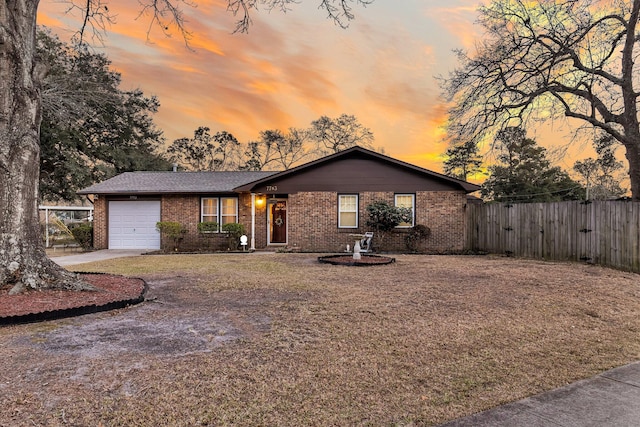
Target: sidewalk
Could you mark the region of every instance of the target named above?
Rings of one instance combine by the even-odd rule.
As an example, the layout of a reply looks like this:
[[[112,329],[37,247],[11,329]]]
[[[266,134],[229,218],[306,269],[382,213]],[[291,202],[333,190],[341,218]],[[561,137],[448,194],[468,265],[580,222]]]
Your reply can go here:
[[[99,250],[97,251],[89,252],[73,255],[54,257],[50,258],[59,265],[64,267],[66,266],[98,261],[123,257],[139,256],[147,250]]]
[[[613,369],[597,376],[528,398],[443,424],[439,427],[486,427],[490,426],[531,427],[640,427],[640,361],[628,365]]]

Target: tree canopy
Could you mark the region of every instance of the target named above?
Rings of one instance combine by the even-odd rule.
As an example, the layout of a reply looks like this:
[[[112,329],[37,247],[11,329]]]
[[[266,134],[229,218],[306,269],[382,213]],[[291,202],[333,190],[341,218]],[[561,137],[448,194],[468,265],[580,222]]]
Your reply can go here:
[[[443,92],[453,105],[449,112],[449,136],[454,140],[481,143],[505,127],[526,125],[534,120],[550,120],[565,117],[587,126],[598,128],[625,147],[633,198],[640,201],[640,132],[638,116],[639,75],[636,49],[640,40],[636,33],[640,12],[640,0],[543,0],[536,2],[521,0],[495,0],[479,9],[479,22],[486,33],[484,39],[478,42],[476,52],[457,51],[460,66],[442,81]]]
[[[181,138],[174,141],[167,149],[167,153],[173,162],[189,170],[202,171],[234,170],[238,168],[240,156],[240,144],[236,138],[230,133],[226,131],[217,132],[213,135],[208,127],[202,126],[195,129],[193,138]]]
[[[618,173],[623,167],[622,163],[617,160],[615,156],[615,148],[613,139],[606,134],[595,140],[595,148],[598,155],[596,159],[590,158],[576,161],[573,167],[574,171],[578,173],[583,181],[586,189],[586,199],[603,200],[618,198],[624,195],[626,191],[622,186],[619,178]]]
[[[125,171],[142,170],[166,170],[170,165],[156,150],[163,140],[162,133],[154,124],[152,116],[160,105],[155,97],[145,97],[141,90],[123,91],[120,87],[120,74],[110,69],[110,62],[105,55],[93,53],[85,48],[78,48],[62,42],[48,31],[41,29],[37,35],[37,51],[41,61],[49,71],[42,83],[43,111],[40,132],[40,174],[39,187],[41,199],[54,201],[59,200],[71,201],[77,198],[77,190]]]
[[[583,190],[579,183],[572,180],[567,173],[556,166],[552,166],[546,155],[546,150],[542,147],[538,146],[535,140],[526,137],[526,132],[520,128],[512,127],[501,130],[498,134],[495,143],[499,153],[496,164],[489,166],[489,177],[482,185],[481,194],[492,201],[507,202],[544,202],[568,200],[574,200],[582,198]]]
[[[336,119],[323,116],[312,122],[310,128],[289,128],[286,132],[278,129],[262,130],[258,139],[242,143],[225,130],[212,136],[208,127],[200,126],[194,133],[194,138],[178,138],[168,148],[167,155],[181,167],[192,171],[239,170],[286,170],[305,161],[310,161],[359,144],[372,149],[373,133],[362,125],[354,115],[343,114]]]
[[[374,137],[372,132],[361,124],[354,115],[343,114],[336,118],[331,118],[324,115],[311,123],[310,133],[317,146],[317,150],[320,155],[325,155],[335,153],[357,145],[367,148],[372,148],[372,144]]]
[[[479,147],[474,142],[467,142],[452,146],[448,148],[445,154],[446,158],[443,163],[444,167],[444,173],[455,178],[467,181],[469,176],[477,174],[482,172],[482,158],[479,153]]]

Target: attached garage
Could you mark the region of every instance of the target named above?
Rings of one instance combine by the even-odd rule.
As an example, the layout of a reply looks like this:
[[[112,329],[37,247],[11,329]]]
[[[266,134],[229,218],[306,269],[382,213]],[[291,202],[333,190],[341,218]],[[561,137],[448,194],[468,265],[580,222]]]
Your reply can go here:
[[[108,234],[109,238],[108,249],[160,249],[160,234],[155,227],[157,222],[160,221],[161,207],[160,201],[109,201],[108,210]]]

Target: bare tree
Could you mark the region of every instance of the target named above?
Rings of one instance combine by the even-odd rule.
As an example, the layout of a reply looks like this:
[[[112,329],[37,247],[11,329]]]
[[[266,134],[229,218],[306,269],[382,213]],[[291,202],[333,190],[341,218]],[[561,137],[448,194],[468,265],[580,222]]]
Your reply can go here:
[[[334,153],[358,145],[368,148],[373,149],[372,143],[374,139],[373,133],[361,124],[354,115],[343,114],[334,119],[324,116],[312,122],[310,130],[311,138],[315,141],[319,155],[325,155]]]
[[[443,92],[454,105],[450,110],[449,134],[452,138],[479,143],[490,134],[510,126],[520,126],[531,120],[565,117],[579,120],[585,125],[597,128],[608,134],[625,147],[633,198],[640,201],[640,132],[638,116],[639,74],[636,48],[640,40],[637,34],[637,27],[640,10],[640,0],[543,0],[536,2],[521,0],[495,0],[487,6],[480,8],[480,24],[485,28],[486,38],[478,43],[476,51],[471,55],[461,51],[457,52],[461,65],[447,78],[442,80]]]
[[[605,135],[596,139],[594,143],[595,148],[598,155],[596,159],[590,158],[574,162],[573,170],[579,174],[585,184],[586,192],[586,199],[601,200],[614,199],[623,196],[626,191],[621,185],[618,172],[623,169],[623,163],[616,160],[614,141],[610,135]]]
[[[247,144],[244,154],[245,163],[242,169],[249,170],[266,170],[267,166],[285,170],[289,169],[295,164],[313,155],[312,151],[309,150],[306,143],[309,135],[309,131],[301,129],[290,128],[288,133],[284,133],[279,130],[269,130],[260,132],[260,139],[256,141],[252,141]]]
[[[173,141],[171,145],[167,148],[167,153],[172,161],[192,171],[209,171],[236,170],[239,164],[240,150],[240,144],[236,138],[231,134],[225,131],[218,132],[213,135],[210,132],[210,128],[202,126],[195,129],[193,138],[181,138]]]
[[[61,287],[74,289],[86,287],[77,276],[59,267],[46,256],[39,230],[38,214],[39,140],[42,105],[40,83],[46,74],[46,70],[36,62],[36,20],[39,1],[5,0],[0,3],[0,286],[13,285],[12,290],[17,291],[27,288]],[[150,15],[151,25],[156,23],[169,32],[174,25],[180,30],[185,27],[181,7],[189,4],[187,0],[140,0],[143,13]],[[237,30],[246,31],[250,23],[249,12],[260,6],[286,8],[296,0],[228,0],[228,5],[232,12],[241,14]],[[78,5],[84,5],[85,20],[77,39],[82,41],[89,28],[101,28],[101,22],[107,22],[110,12],[106,0],[88,0]],[[363,0],[321,0],[320,5],[335,22],[344,24],[352,18],[351,4],[368,4]]]
[[[310,133],[307,129],[290,128],[283,141],[276,148],[278,152],[278,163],[286,170],[291,168],[296,164],[300,163],[304,160],[311,160],[313,153],[308,147],[308,142],[310,138]]]

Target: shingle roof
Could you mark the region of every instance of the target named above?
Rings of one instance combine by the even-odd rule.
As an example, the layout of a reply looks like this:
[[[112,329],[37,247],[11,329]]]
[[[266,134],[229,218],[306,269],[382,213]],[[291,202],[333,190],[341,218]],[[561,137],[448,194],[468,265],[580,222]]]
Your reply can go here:
[[[219,171],[215,172],[126,172],[78,191],[78,194],[156,194],[211,193],[233,192],[234,188],[262,179],[277,172],[253,171]]]

